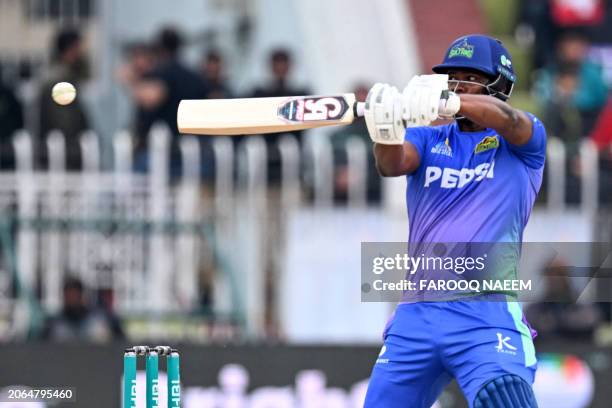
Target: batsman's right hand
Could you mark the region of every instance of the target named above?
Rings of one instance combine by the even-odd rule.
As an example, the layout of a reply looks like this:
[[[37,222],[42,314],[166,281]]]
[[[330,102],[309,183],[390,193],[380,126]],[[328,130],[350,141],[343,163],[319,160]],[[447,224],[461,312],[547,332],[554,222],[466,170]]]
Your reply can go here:
[[[364,115],[370,137],[373,142],[382,144],[393,145],[399,145],[404,143],[405,128],[404,121],[402,117],[404,100],[404,96],[395,88],[387,84],[377,83],[370,89],[365,102]]]
[[[418,75],[413,77],[409,82],[403,92],[404,101],[405,101],[403,117],[408,127],[428,126],[434,121],[439,118],[451,119],[459,110],[460,106],[460,99],[456,94],[448,90],[448,75],[444,74],[434,74],[430,75]]]

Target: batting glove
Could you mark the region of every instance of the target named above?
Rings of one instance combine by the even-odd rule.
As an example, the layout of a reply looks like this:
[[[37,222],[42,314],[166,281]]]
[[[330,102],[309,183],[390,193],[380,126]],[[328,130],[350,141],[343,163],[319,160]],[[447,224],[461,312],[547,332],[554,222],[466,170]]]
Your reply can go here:
[[[408,127],[426,126],[440,117],[445,118],[450,118],[458,112],[460,105],[460,99],[456,94],[448,90],[448,75],[438,74],[426,75],[414,76],[403,91],[403,96],[405,99],[403,117]]]
[[[370,90],[366,99],[364,111],[364,115],[369,134],[373,142],[382,144],[393,145],[399,145],[404,143],[405,125],[402,118],[404,99],[402,95],[396,88],[386,84],[376,83]]]

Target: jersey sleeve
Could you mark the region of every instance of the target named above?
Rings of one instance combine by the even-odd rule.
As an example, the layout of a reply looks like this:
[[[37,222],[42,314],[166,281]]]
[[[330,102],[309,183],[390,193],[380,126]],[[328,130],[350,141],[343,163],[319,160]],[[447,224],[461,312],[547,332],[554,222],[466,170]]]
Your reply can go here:
[[[508,143],[509,149],[511,151],[524,162],[526,166],[536,169],[540,168],[544,165],[546,153],[546,131],[541,121],[533,115],[529,113],[527,114],[532,122],[532,135],[530,139],[526,144],[518,146]]]
[[[431,142],[434,129],[430,127],[413,127],[406,129],[405,138],[404,140],[410,143],[414,146],[418,153],[421,160],[421,162],[429,150],[428,146]]]

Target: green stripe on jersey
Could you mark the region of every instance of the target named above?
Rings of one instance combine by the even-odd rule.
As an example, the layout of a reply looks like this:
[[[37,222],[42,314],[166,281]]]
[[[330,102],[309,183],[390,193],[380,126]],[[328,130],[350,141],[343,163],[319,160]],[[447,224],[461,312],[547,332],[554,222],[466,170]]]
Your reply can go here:
[[[521,307],[518,302],[514,301],[507,302],[509,312],[513,318],[515,326],[521,334],[521,338],[525,359],[525,364],[527,367],[535,365],[537,362],[534,345],[529,328],[522,320],[523,315]]]

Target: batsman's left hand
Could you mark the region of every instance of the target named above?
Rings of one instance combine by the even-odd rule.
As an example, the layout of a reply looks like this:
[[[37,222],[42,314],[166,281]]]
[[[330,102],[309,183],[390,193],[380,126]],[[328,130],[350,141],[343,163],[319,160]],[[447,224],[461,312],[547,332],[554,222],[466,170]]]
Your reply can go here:
[[[405,125],[402,116],[404,101],[402,94],[394,87],[387,84],[380,83],[376,83],[369,91],[365,104],[364,115],[369,135],[373,142],[381,144],[392,145],[400,145],[404,143]]]

